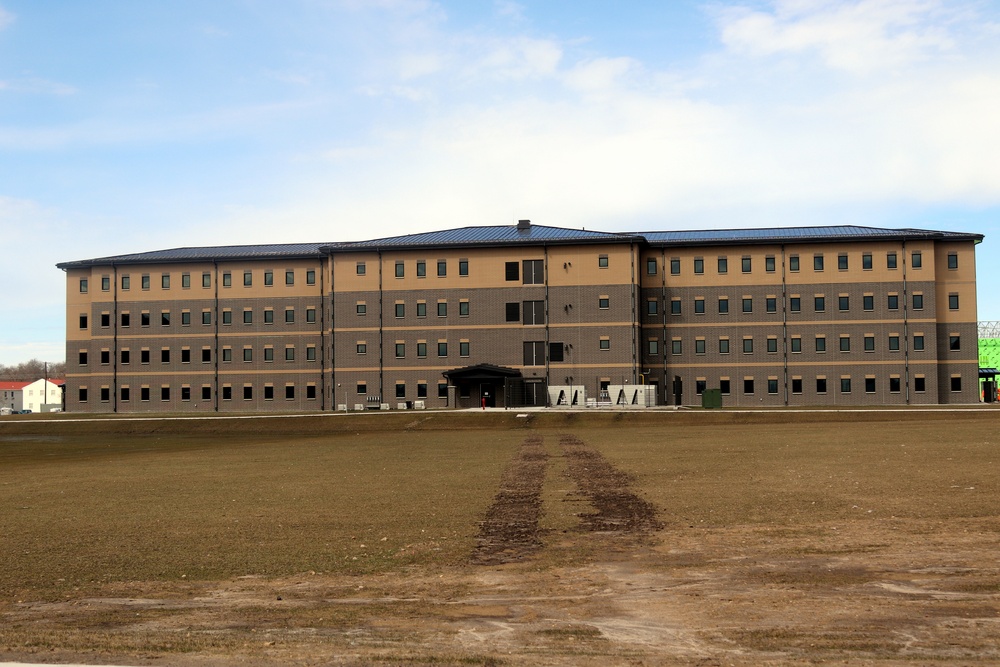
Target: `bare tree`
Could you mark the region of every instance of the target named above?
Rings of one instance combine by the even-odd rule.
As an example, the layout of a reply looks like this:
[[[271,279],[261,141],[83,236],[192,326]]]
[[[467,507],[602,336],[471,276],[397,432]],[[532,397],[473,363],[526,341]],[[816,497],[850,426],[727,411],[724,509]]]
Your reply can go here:
[[[65,361],[49,362],[46,370],[46,363],[37,359],[32,360],[11,366],[0,365],[0,380],[9,381],[32,381],[46,377],[51,378],[63,378],[65,371]]]

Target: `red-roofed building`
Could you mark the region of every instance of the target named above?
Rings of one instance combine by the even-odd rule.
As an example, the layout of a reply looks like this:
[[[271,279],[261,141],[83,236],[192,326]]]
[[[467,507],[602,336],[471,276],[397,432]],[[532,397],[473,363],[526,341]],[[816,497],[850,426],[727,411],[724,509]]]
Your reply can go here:
[[[23,409],[23,389],[31,383],[20,381],[0,381],[0,409],[6,409],[12,411],[19,411]]]
[[[34,413],[42,412],[61,411],[63,407],[63,388],[65,381],[61,379],[40,379],[30,383],[26,383],[22,390],[23,394],[23,409],[29,410]]]

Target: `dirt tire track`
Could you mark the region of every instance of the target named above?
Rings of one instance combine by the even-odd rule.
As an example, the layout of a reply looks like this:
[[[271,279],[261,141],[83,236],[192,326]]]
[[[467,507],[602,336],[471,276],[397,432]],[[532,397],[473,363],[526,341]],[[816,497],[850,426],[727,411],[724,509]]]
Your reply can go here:
[[[470,558],[471,563],[481,565],[501,564],[521,560],[540,549],[542,545],[539,534],[539,521],[542,509],[541,495],[549,457],[542,445],[543,439],[539,436],[530,436],[524,440],[516,458],[511,462],[501,477],[500,488],[480,525],[477,546]]]
[[[595,508],[596,512],[579,515],[585,530],[596,532],[615,532],[637,534],[649,533],[664,528],[659,520],[656,506],[631,492],[630,486],[635,480],[633,476],[616,468],[600,453],[575,436],[565,435],[560,437],[560,444],[567,463],[566,475],[572,479],[583,494]]]

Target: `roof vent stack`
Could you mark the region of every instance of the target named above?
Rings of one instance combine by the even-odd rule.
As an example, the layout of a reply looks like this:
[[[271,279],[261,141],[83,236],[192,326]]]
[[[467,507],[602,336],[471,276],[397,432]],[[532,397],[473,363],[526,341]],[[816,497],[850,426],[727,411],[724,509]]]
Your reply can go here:
[[[518,220],[517,225],[517,230],[522,231],[526,231],[530,230],[531,224],[530,220],[522,219],[523,220]]]

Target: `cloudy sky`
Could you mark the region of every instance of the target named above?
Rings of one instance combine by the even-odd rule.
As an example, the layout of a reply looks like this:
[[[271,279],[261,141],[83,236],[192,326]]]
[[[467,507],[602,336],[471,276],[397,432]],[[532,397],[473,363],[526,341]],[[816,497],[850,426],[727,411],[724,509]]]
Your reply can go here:
[[[979,250],[979,319],[1000,319],[1000,233],[1000,48],[1000,2],[989,0],[674,0],[668,2],[407,0],[90,0],[0,0],[0,363],[64,359],[64,277],[56,262],[130,252],[196,245],[351,240],[469,225],[509,224],[522,217],[540,224],[611,231],[844,224],[953,230],[987,234]]]

